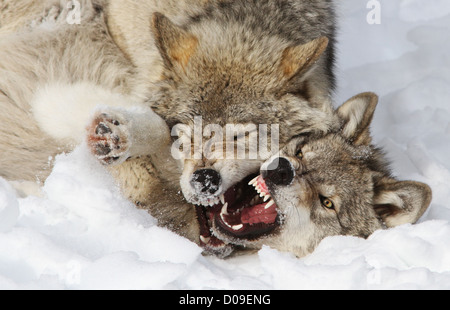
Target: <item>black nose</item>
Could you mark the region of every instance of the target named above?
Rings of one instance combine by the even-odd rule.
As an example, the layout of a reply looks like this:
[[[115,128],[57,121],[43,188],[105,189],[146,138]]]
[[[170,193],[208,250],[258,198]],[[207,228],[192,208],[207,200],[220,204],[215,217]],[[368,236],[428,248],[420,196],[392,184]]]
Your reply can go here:
[[[274,185],[285,186],[292,184],[295,176],[295,172],[294,168],[287,158],[279,157],[273,160],[267,167],[268,168],[261,170],[261,174],[265,181],[274,184]]]
[[[212,169],[202,169],[194,172],[190,182],[191,184],[198,194],[214,195],[220,190],[220,186],[222,181],[220,174],[216,171]]]

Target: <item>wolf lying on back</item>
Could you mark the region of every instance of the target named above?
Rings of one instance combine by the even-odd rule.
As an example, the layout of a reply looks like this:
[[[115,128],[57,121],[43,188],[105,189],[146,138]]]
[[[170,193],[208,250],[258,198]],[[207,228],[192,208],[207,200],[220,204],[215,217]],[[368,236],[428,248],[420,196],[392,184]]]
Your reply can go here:
[[[377,95],[366,93],[352,98],[336,111],[341,125],[327,134],[312,135],[302,134],[292,139],[281,151],[262,166],[261,175],[250,175],[227,191],[223,202],[198,214],[200,238],[204,246],[218,255],[227,256],[235,250],[259,249],[265,244],[279,250],[291,252],[300,257],[311,253],[324,237],[338,235],[348,235],[366,238],[377,230],[417,222],[427,209],[431,201],[432,191],[427,185],[417,182],[398,181],[392,176],[382,151],[371,143],[369,129],[378,100]],[[159,207],[151,212],[163,222],[184,225],[185,218],[178,217],[176,210],[185,207],[170,195],[159,196],[159,204],[173,206],[169,208]]]
[[[26,18],[17,19],[17,23],[8,28],[7,19],[2,19],[2,34],[9,37],[0,42],[0,100],[5,113],[0,114],[1,174],[12,179],[34,179],[47,165],[49,156],[71,149],[71,144],[80,142],[91,108],[98,104],[110,106],[95,116],[90,128],[89,139],[94,154],[106,164],[120,164],[113,169],[125,192],[139,205],[148,209],[166,226],[214,251],[224,247],[223,255],[229,254],[236,244],[257,248],[263,243],[302,255],[312,249],[323,236],[340,233],[366,236],[381,226],[373,212],[356,212],[355,227],[362,227],[363,218],[369,222],[366,230],[351,229],[339,200],[320,200],[324,206],[332,204],[343,224],[340,229],[332,219],[318,216],[320,211],[309,207],[317,206],[317,195],[306,201],[296,190],[298,177],[314,176],[313,169],[307,175],[300,173],[290,187],[280,185],[276,175],[290,173],[285,165],[266,176],[266,182],[257,179],[257,188],[265,194],[271,193],[276,204],[237,211],[238,200],[253,199],[252,194],[236,197],[233,189],[242,186],[238,182],[259,170],[262,158],[254,161],[183,161],[181,182],[185,196],[179,194],[181,173],[168,152],[159,147],[166,144],[164,126],[146,107],[150,106],[172,126],[181,123],[192,125],[193,115],[203,116],[205,123],[235,123],[282,124],[281,143],[286,142],[293,135],[335,132],[338,119],[332,112],[329,96],[332,86],[333,14],[329,1],[210,1],[208,5],[201,1],[109,1],[108,7],[102,7],[103,1],[82,0],[82,25],[68,25],[64,23],[64,12],[58,12],[58,0],[37,2],[3,0],[0,4],[12,8],[26,2],[30,7],[56,5],[43,20],[47,25],[33,28]],[[427,187],[416,183],[395,183],[384,168],[370,166],[369,162],[361,161],[368,175],[373,170],[390,182],[369,185],[368,207],[373,205],[388,226],[408,221],[414,222],[427,206],[431,195]],[[358,128],[358,140],[365,136],[366,128],[361,126],[363,108],[342,108],[341,113],[348,121],[343,134],[327,135],[332,143],[324,149],[326,138],[309,143],[319,145],[329,167],[333,167],[352,144],[345,141]],[[220,190],[213,193],[192,182],[199,167],[208,169],[206,174],[220,173]],[[305,217],[296,220],[289,211],[303,205]],[[163,12],[183,26],[178,26],[160,14],[152,15],[156,11]],[[191,205],[217,202],[216,206],[206,209]],[[298,200],[294,203],[287,198],[286,190]],[[344,170],[339,180],[352,178]],[[305,231],[295,229],[306,220]],[[418,203],[409,204],[409,198],[415,195]],[[8,32],[19,30],[21,35],[13,36]],[[138,103],[138,107],[130,109],[130,102]],[[404,219],[388,223],[402,214]],[[292,157],[295,148],[285,150]],[[306,147],[303,151],[306,160],[309,154]],[[216,201],[223,195],[224,205]],[[310,193],[316,193],[317,187],[311,187]],[[105,10],[108,24],[103,22]],[[267,183],[270,189],[261,188]],[[352,115],[361,116],[355,120]]]
[[[191,133],[195,131],[194,117],[199,116],[205,126],[215,124],[223,128],[228,124],[279,124],[281,129],[279,143],[286,143],[292,135],[308,132],[326,132],[335,125],[336,121],[330,102],[330,95],[333,84],[332,65],[334,22],[331,4],[324,1],[258,1],[212,1],[206,10],[193,17],[181,27],[160,14],[153,16],[156,44],[162,56],[164,66],[163,79],[159,84],[160,88],[152,100],[152,109],[165,120],[176,135],[190,135],[174,130],[184,124]],[[268,157],[261,157],[254,160],[242,160],[212,155],[208,157],[202,153],[200,158],[181,158],[178,164],[182,173],[174,175],[161,170],[162,166],[174,165],[167,151],[157,156],[151,154],[151,164],[145,164],[163,182],[147,181],[152,185],[142,189],[138,182],[139,191],[135,190],[129,195],[141,206],[148,209],[165,225],[216,252],[222,252],[224,244],[214,238],[199,240],[199,230],[205,230],[203,225],[198,226],[194,219],[206,212],[209,207],[217,205],[234,185],[259,170],[262,163]],[[114,126],[114,120],[119,119],[123,120],[133,118],[130,114],[124,118],[119,111],[112,110],[98,115],[92,125],[89,138],[92,149],[105,164],[122,162],[130,155],[111,138],[124,135],[119,126]],[[174,207],[159,198],[168,195],[176,197],[178,207]],[[207,144],[207,137],[203,137],[202,145]],[[317,23],[318,17],[327,22]],[[205,127],[201,126],[200,131],[204,132]],[[127,167],[127,161],[121,167]]]
[[[89,141],[94,151],[105,164],[116,163],[111,169],[126,195],[140,207],[167,208],[158,202],[159,197],[171,194],[186,206],[171,212],[181,212],[186,223],[169,224],[193,240],[198,237],[198,224],[194,224],[194,204],[198,206],[215,204],[235,184],[251,173],[256,173],[266,158],[251,160],[231,160],[184,159],[180,165],[171,160],[169,152],[158,151],[165,145],[170,145],[167,122],[171,130],[180,123],[191,127],[194,116],[201,116],[205,124],[277,124],[281,126],[280,143],[285,143],[293,135],[310,132],[327,132],[335,123],[330,97],[333,87],[334,11],[330,0],[125,0],[81,0],[81,24],[67,25],[67,2],[62,0],[2,0],[0,44],[0,101],[2,109],[0,116],[0,175],[9,179],[34,180],[38,174],[44,181],[50,170],[49,159],[81,142],[92,111],[97,105],[107,106],[94,116],[90,126]],[[132,131],[133,137],[121,131],[120,127]]]
[[[261,175],[250,181],[246,190],[255,196],[253,203],[238,199],[234,202],[215,210],[211,221],[213,234],[218,238],[232,244],[242,246],[248,249],[258,249],[264,244],[280,250],[292,252],[300,257],[311,253],[325,237],[337,235],[347,235],[367,238],[376,230],[417,222],[427,209],[431,201],[432,191],[427,185],[417,182],[401,182],[392,177],[382,151],[371,144],[369,129],[378,99],[375,94],[368,93],[355,96],[337,110],[342,123],[340,130],[318,137],[301,135],[292,140],[275,156],[264,164],[261,170]]]
[[[257,124],[288,123],[296,131],[326,131],[332,123],[330,95],[333,88],[334,14],[332,5],[326,0],[305,1],[301,0],[270,1],[266,0],[169,0],[108,0],[81,0],[80,24],[67,25],[67,2],[58,0],[29,1],[25,0],[2,0],[1,5],[2,31],[0,45],[0,100],[7,111],[1,115],[2,132],[1,149],[7,151],[1,159],[1,174],[9,178],[34,179],[40,172],[44,180],[48,172],[48,158],[81,142],[84,128],[90,117],[90,111],[98,105],[127,107],[137,105],[149,106],[172,127],[179,123],[190,123],[194,115],[202,116],[206,123],[253,123]],[[124,184],[139,184],[140,180],[131,180],[136,174],[129,174],[130,164],[137,173],[142,162],[127,163],[124,169],[117,168],[117,177]],[[187,199],[196,203],[218,197],[220,193],[205,198],[188,185],[182,189]],[[239,180],[242,175],[234,166],[232,177],[223,176],[224,188]],[[184,175],[193,174],[204,162],[191,163]],[[148,193],[133,195],[135,188],[126,191],[137,201]],[[242,163],[255,169],[260,163]],[[282,133],[282,138],[288,139],[288,133]],[[137,118],[142,117],[142,113],[134,113]],[[149,153],[153,153],[157,147],[150,148]],[[17,162],[27,163],[22,168]]]

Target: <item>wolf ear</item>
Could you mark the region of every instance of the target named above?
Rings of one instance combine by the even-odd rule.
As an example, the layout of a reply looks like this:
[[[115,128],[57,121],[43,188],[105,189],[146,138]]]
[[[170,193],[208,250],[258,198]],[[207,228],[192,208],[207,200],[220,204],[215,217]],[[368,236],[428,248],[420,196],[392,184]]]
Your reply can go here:
[[[329,42],[329,39],[325,37],[321,37],[303,45],[289,47],[285,49],[282,55],[281,64],[281,69],[286,79],[290,80],[294,78],[303,76],[320,57],[323,54],[327,47]]]
[[[391,179],[386,179],[375,187],[374,208],[375,211],[385,223],[387,227],[393,227],[409,223],[414,224],[419,220],[428,208],[432,199],[432,190],[428,185],[418,182],[404,181],[402,182]]]
[[[196,51],[198,44],[198,38],[173,23],[161,13],[154,13],[153,18],[152,28],[154,35],[156,44],[161,54],[165,64],[168,69],[173,69],[178,66],[184,69],[188,63],[191,57]]]
[[[350,99],[337,109],[337,113],[343,122],[342,135],[355,145],[369,145],[371,142],[370,127],[378,101],[378,96],[373,93],[362,93]]]

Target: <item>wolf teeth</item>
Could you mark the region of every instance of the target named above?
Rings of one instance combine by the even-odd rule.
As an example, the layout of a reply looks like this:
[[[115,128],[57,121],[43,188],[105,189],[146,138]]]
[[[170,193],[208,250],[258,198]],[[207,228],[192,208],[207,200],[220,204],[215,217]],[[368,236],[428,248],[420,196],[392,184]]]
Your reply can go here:
[[[239,230],[240,228],[239,229],[235,229],[236,226],[233,226],[228,223],[225,219],[224,216],[226,214],[221,213],[220,216],[222,220],[222,222],[230,228],[234,230]]]
[[[255,185],[256,184],[259,177],[258,175],[257,177],[253,179],[253,180],[248,183],[248,185]]]
[[[254,187],[258,194],[261,194],[261,190],[262,192],[261,187],[260,189],[258,182],[257,184],[255,180],[255,182],[251,184],[248,184]]]
[[[238,231],[242,229],[244,227],[243,224],[239,224],[239,225],[232,226],[231,228],[236,231]]]
[[[228,226],[229,226],[227,222],[224,217],[224,213],[221,213],[220,215],[222,222],[226,224]]]
[[[275,204],[274,200],[271,200],[266,204],[265,209],[266,210],[268,209]]]
[[[223,204],[225,204],[225,197],[223,193],[220,197],[220,202]]]
[[[262,190],[257,182],[257,179],[260,177],[257,177],[248,184],[251,185],[252,185],[261,198],[264,198],[264,202],[265,202],[272,198],[271,195],[266,193]]]
[[[232,228],[227,222],[225,218],[223,217],[226,215],[228,215],[228,209],[227,211],[228,205],[228,203],[225,203],[221,210],[220,216],[223,223],[225,223],[228,227]]]
[[[224,217],[226,215],[228,215],[228,209],[227,211],[228,203],[225,203],[225,204],[222,208],[220,215],[222,222],[230,228],[234,230],[234,231],[238,231],[242,229],[244,227],[243,224],[235,225],[233,226],[228,223]]]
[[[200,240],[205,244],[208,244],[210,242],[211,238],[209,237],[200,236]]]
[[[228,203],[225,203],[222,208],[221,212],[221,216],[222,214],[224,215],[228,215],[228,209],[227,211],[228,205]]]

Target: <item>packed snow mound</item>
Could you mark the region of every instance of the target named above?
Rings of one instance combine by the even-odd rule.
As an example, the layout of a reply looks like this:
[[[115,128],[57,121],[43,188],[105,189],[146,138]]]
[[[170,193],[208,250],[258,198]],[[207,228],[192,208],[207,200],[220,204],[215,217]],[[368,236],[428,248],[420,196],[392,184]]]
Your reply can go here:
[[[6,232],[12,229],[16,225],[19,214],[19,205],[18,201],[10,184],[4,180],[0,178],[0,232]]]
[[[0,179],[0,289],[314,289],[450,289],[450,160],[450,63],[448,34],[450,30],[450,2],[443,0],[419,0],[381,1],[381,24],[369,25],[366,19],[368,12],[366,0],[348,0],[340,2],[341,27],[339,37],[338,79],[339,89],[336,98],[336,105],[360,92],[373,91],[381,95],[372,130],[376,142],[385,148],[398,178],[425,182],[433,188],[433,201],[431,207],[417,225],[407,225],[375,233],[367,240],[350,237],[332,237],[324,240],[312,255],[301,259],[266,247],[256,254],[224,260],[212,257],[203,257],[199,247],[165,229],[157,227],[155,219],[123,198],[108,172],[90,156],[86,146],[81,145],[74,153],[57,157],[54,170],[39,194],[22,197],[4,180]]]

